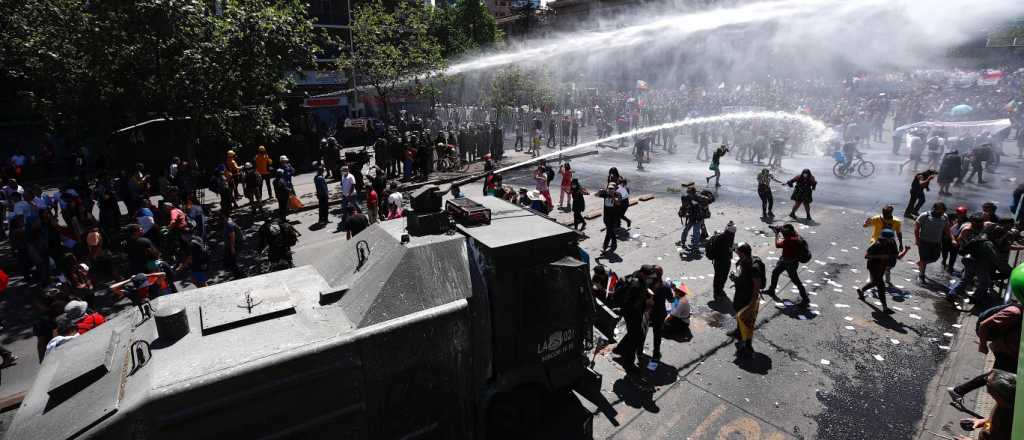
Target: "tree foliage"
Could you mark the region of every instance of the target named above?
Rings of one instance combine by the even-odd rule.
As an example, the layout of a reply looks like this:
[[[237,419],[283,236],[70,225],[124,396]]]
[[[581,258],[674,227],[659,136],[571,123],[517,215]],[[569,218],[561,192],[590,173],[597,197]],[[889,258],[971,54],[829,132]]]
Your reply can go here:
[[[277,114],[290,83],[285,73],[314,65],[316,48],[313,43],[315,32],[302,0],[223,0],[221,15],[216,15],[206,0],[137,0],[131,1],[21,0],[0,4],[0,22],[5,38],[0,39],[0,79],[14,86],[15,93],[30,94],[35,108],[57,127],[74,135],[104,137],[116,128],[156,116],[192,117],[198,131],[212,130],[230,141],[242,141],[241,137],[262,137],[265,142],[288,132]],[[257,125],[242,128],[216,121],[240,116]]]
[[[479,0],[457,0],[455,4],[449,7],[441,7],[433,9],[431,13],[430,33],[435,36],[442,45],[442,54],[447,60],[480,50],[492,48],[503,39],[503,33],[497,25],[496,21],[484,3]]]
[[[438,41],[430,32],[430,13],[422,3],[400,2],[391,10],[378,0],[374,0],[355,9],[353,23],[353,54],[341,61],[342,68],[352,68],[356,71],[357,83],[371,86],[382,100],[385,118],[389,115],[388,99],[397,89],[417,90],[419,82],[440,73],[445,64]]]
[[[491,105],[499,109],[510,107],[528,106],[532,108],[542,108],[553,104],[555,95],[552,78],[549,72],[542,68],[525,71],[514,65],[500,70],[493,76],[488,100]]]

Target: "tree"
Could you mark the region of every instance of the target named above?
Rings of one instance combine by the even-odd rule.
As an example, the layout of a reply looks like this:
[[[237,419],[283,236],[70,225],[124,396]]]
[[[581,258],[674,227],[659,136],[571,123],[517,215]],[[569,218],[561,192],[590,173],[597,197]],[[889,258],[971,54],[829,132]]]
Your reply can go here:
[[[361,83],[371,85],[382,102],[385,121],[390,117],[388,98],[399,88],[414,88],[419,82],[439,74],[445,65],[440,45],[430,33],[430,15],[424,5],[418,2],[401,2],[392,10],[387,10],[380,0],[374,0],[360,6],[354,11],[353,28],[353,53],[340,61],[340,68],[355,68]]]
[[[210,132],[233,143],[254,132],[269,136],[262,141],[270,141],[289,131],[278,114],[291,83],[284,73],[314,65],[315,31],[301,0],[223,0],[220,14],[215,14],[207,0],[140,0],[130,1],[20,0],[16,2],[2,2],[0,24],[13,37],[0,39],[0,65],[18,67],[0,72],[19,92],[32,94],[35,108],[57,128],[80,137],[106,138],[111,130],[157,116],[190,117],[195,134]],[[242,127],[217,121],[238,117],[257,125]]]
[[[496,21],[484,3],[478,0],[457,0],[455,4],[450,7],[443,7],[433,8],[430,12],[430,32],[442,45],[442,55],[447,59],[453,59],[478,50],[491,48],[503,40],[503,33],[497,25]]]
[[[547,70],[540,68],[526,72],[515,66],[509,66],[497,72],[491,82],[491,87],[488,102],[500,111],[505,108],[525,105],[535,108],[541,108],[552,105],[554,101],[554,93],[551,76]]]

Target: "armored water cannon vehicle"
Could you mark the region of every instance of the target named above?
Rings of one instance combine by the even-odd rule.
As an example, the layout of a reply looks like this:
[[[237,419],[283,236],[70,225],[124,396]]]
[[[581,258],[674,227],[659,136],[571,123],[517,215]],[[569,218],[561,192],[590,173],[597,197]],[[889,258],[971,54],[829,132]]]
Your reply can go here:
[[[350,241],[338,240],[314,244],[316,257],[307,264],[298,256],[299,267],[157,298],[146,307],[126,309],[101,326],[62,345],[46,357],[9,430],[8,439],[242,439],[271,438],[394,439],[401,438],[589,438],[590,416],[570,390],[600,381],[588,363],[594,305],[588,282],[588,265],[575,232],[495,197],[468,198],[440,212],[452,218],[446,233],[410,236],[401,220],[374,224]]]

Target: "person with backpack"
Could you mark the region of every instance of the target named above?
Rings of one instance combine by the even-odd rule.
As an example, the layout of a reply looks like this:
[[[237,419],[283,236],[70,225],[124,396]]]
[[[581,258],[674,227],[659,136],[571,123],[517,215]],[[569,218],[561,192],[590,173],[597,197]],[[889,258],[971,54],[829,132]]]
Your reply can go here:
[[[1021,331],[1022,308],[1020,304],[1013,302],[990,308],[979,314],[976,324],[976,333],[979,338],[978,351],[986,355],[990,350],[995,358],[992,370],[999,370],[1013,373],[1017,371],[1018,366]],[[962,406],[964,395],[985,386],[988,371],[961,384],[946,390],[953,401]]]
[[[198,236],[193,234],[191,228],[186,228],[182,236],[182,240],[188,245],[188,250],[179,266],[175,270],[177,273],[187,269],[190,274],[190,278],[194,286],[199,287],[206,287],[209,279],[207,272],[209,268],[210,255],[206,243]]]
[[[996,261],[996,251],[994,245],[983,230],[985,221],[980,213],[975,213],[969,217],[969,224],[963,227],[958,237],[954,240],[954,244],[958,249],[958,253],[962,256],[963,272],[961,279],[955,282],[947,292],[946,299],[951,303],[955,303],[959,297],[966,294],[967,285],[974,283],[975,287],[974,294],[968,299],[972,303],[977,303],[988,294],[992,284],[991,277]]]
[[[797,304],[797,308],[806,309],[810,304],[809,296],[797,272],[799,264],[808,262],[812,258],[806,241],[798,235],[793,225],[788,223],[779,228],[773,228],[776,240],[775,247],[783,250],[778,262],[771,273],[771,285],[762,292],[777,301],[779,300],[775,292],[781,272],[786,272],[792,283],[796,286],[801,297],[801,301]]]
[[[642,352],[645,335],[643,323],[645,311],[650,307],[652,301],[648,297],[648,284],[645,278],[647,274],[641,269],[627,276],[616,284],[613,296],[613,302],[618,306],[626,324],[626,334],[613,350],[614,354],[620,356],[618,360],[629,375],[637,375],[642,373],[642,369],[637,365],[638,357]]]
[[[276,270],[282,268],[288,268],[292,266],[291,247],[295,245],[300,235],[286,220],[274,219],[263,223],[258,232],[258,243],[257,250],[261,251],[265,248],[267,249],[268,259],[271,270]]]
[[[686,248],[686,235],[692,231],[691,252],[699,252],[704,226],[706,205],[710,204],[710,199],[703,194],[697,192],[696,188],[692,182],[687,182],[682,185],[686,188],[686,192],[681,198],[681,205],[678,211],[679,216],[685,225],[682,231],[680,241],[676,244],[681,247]]]
[[[867,218],[863,224],[863,228],[872,227],[871,236],[869,240],[869,245],[877,241],[883,229],[889,229],[895,232],[900,251],[904,247],[901,229],[902,223],[900,219],[893,216],[894,207],[891,205],[886,205],[882,207],[881,214]],[[885,281],[890,286],[892,285],[890,271],[886,268],[885,275]]]
[[[736,340],[736,355],[740,357],[748,357],[753,354],[752,340],[759,308],[759,293],[766,280],[766,271],[764,263],[757,257],[753,256],[751,246],[746,243],[740,243],[736,248],[735,252],[738,257],[736,264],[736,272],[728,277],[734,282],[735,289],[732,306],[736,313],[737,329],[730,333]]]
[[[869,282],[861,288],[856,289],[859,299],[863,301],[867,291],[873,287],[877,289],[877,296],[882,304],[882,312],[888,314],[894,313],[887,307],[887,282],[884,274],[895,265],[896,261],[904,256],[907,251],[906,247],[901,253],[895,241],[895,232],[890,229],[884,229],[877,240],[869,246],[865,253],[865,259],[867,259],[867,269],[869,273]]]
[[[714,269],[713,292],[715,301],[726,301],[728,298],[724,290],[724,287],[729,275],[731,263],[732,250],[735,238],[736,228],[735,224],[730,220],[723,232],[717,232],[708,239],[706,249],[706,257],[712,261]]]

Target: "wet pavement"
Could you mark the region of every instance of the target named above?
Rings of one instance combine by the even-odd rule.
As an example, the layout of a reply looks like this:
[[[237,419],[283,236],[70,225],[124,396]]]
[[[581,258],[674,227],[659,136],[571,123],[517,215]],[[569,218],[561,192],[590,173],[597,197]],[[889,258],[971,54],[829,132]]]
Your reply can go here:
[[[815,222],[798,222],[798,232],[808,240],[814,258],[799,271],[811,295],[812,308],[804,313],[791,306],[799,297],[783,274],[778,292],[786,301],[778,305],[768,298],[762,305],[754,346],[758,353],[750,361],[736,362],[728,331],[736,326],[726,306],[711,302],[712,264],[706,259],[683,261],[676,246],[682,227],[676,214],[679,194],[675,190],[683,180],[704,183],[708,164],[696,160],[690,145],[673,155],[658,151],[653,162],[637,172],[626,151],[600,147],[600,154],[571,162],[581,180],[592,192],[602,186],[609,166],[616,166],[629,181],[630,195],[654,194],[655,199],[632,206],[626,215],[634,221],[612,260],[599,260],[620,274],[630,273],[644,263],[664,266],[666,277],[686,283],[693,294],[692,342],[664,341],[662,361],[647,376],[649,387],[628,379],[606,349],[596,356],[596,369],[604,375],[603,392],[614,410],[591,408],[596,413],[594,438],[782,439],[789,438],[861,439],[868,438],[915,438],[921,435],[928,405],[945,404],[939,374],[947,369],[951,349],[960,338],[974,338],[970,315],[953,310],[941,296],[950,280],[935,263],[928,267],[929,285],[917,284],[917,249],[911,250],[892,272],[892,280],[902,293],[888,297],[894,315],[883,314],[878,299],[857,300],[855,289],[868,281],[863,256],[870,232],[861,226],[865,218],[878,212],[883,204],[892,203],[898,214],[904,210],[912,172],[898,175],[898,164],[905,160],[881,145],[866,151],[879,170],[870,178],[837,178],[831,174],[832,158],[803,156],[787,158],[777,176],[784,182],[804,168],[812,169],[819,182],[811,212]],[[748,241],[771,271],[778,254],[766,223],[760,220],[760,202],[755,193],[757,165],[739,163],[728,155],[722,162],[722,182],[707,230],[722,230],[730,219],[738,225],[736,242]],[[991,199],[1006,207],[1021,171],[1019,159],[1004,156],[1004,162],[984,187],[969,185],[942,199],[929,192],[926,208],[939,199],[952,208],[963,203],[973,210]],[[600,218],[589,220],[583,247],[593,256],[599,255],[604,226]],[[777,226],[791,207],[788,187],[775,186]],[[526,186],[532,181],[523,173],[504,182]],[[903,229],[906,244],[913,244],[912,221]],[[600,199],[588,196],[587,209],[600,208]],[[567,221],[572,215],[557,212],[559,221]],[[650,336],[645,352],[652,353]],[[947,429],[946,435],[965,434]]]

